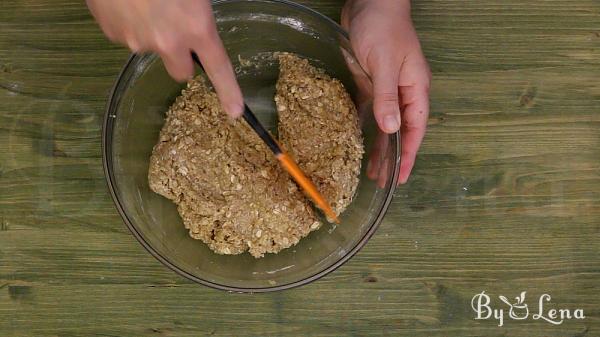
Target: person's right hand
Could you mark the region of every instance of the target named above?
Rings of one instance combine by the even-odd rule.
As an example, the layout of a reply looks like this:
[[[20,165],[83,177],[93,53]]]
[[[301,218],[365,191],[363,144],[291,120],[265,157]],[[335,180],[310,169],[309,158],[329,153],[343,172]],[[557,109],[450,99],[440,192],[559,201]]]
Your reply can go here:
[[[243,111],[243,98],[230,61],[218,34],[210,2],[209,0],[86,0],[89,8],[104,32],[112,40],[126,45],[134,52],[154,51],[160,55],[169,74],[178,81],[185,81],[193,76],[194,68],[191,56],[192,51],[198,55],[213,85],[225,111],[232,117],[239,117]]]

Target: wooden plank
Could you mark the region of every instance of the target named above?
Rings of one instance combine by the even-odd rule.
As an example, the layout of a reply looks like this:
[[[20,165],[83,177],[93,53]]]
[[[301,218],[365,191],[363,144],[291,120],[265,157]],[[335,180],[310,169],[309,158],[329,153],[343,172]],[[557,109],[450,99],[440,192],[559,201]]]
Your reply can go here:
[[[399,189],[383,225],[367,246],[347,264],[316,283],[288,291],[261,295],[230,294],[195,285],[170,272],[143,250],[123,225],[107,193],[101,167],[100,134],[104,105],[110,88],[128,52],[107,42],[86,12],[82,1],[4,0],[0,7],[0,336],[295,336],[597,336],[600,330],[600,242],[600,81],[600,4],[596,1],[472,1],[430,0],[414,1],[414,20],[434,72],[431,125],[410,183]],[[587,318],[556,326],[538,321],[507,321],[502,329],[493,321],[474,321],[470,303],[472,296],[484,290],[489,294],[513,297],[525,289],[531,302],[544,292],[550,293],[556,306],[585,309]],[[342,1],[302,1],[337,19]]]

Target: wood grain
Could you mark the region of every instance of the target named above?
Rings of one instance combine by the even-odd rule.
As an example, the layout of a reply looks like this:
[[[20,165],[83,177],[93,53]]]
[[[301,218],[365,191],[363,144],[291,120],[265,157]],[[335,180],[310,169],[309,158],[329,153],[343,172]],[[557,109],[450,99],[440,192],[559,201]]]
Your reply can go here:
[[[600,27],[600,2],[591,0],[483,1],[427,0],[413,1],[414,20],[433,71],[432,112],[429,130],[410,183],[400,188],[380,230],[360,253],[340,269],[313,284],[288,291],[262,295],[230,294],[195,285],[167,270],[142,249],[125,228],[107,193],[101,168],[100,133],[103,110],[109,90],[128,53],[106,41],[79,0],[5,0],[0,3],[0,336],[402,336],[600,336]],[[489,294],[513,297],[525,289],[532,300],[546,291],[556,306],[585,309],[586,319],[555,326],[539,321],[507,321],[502,329],[493,321],[475,321],[470,306],[471,296],[484,290]],[[342,1],[313,1],[301,1],[337,19]]]

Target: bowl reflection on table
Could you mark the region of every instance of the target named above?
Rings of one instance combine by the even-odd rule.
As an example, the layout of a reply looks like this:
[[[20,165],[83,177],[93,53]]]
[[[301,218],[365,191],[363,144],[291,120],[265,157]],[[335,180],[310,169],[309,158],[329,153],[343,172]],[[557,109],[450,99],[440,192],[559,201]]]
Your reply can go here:
[[[299,244],[276,254],[266,254],[265,258],[255,259],[247,253],[233,256],[215,254],[202,242],[189,237],[173,203],[150,190],[147,175],[150,155],[164,121],[165,113],[185,86],[170,79],[158,56],[152,54],[134,55],[130,58],[116,84],[110,99],[103,132],[103,149],[105,172],[114,201],[125,222],[135,236],[151,254],[172,269],[191,280],[216,288],[235,291],[257,292],[283,289],[307,283],[321,277],[346,261],[364,245],[379,225],[392,197],[396,181],[395,172],[399,164],[398,134],[384,136],[386,146],[374,151],[375,143],[382,144],[381,138],[372,115],[369,102],[362,97],[359,108],[366,153],[362,165],[360,182],[354,201],[341,216],[341,225],[326,225],[301,240]],[[281,1],[218,1],[214,6],[219,31],[233,63],[247,103],[268,128],[275,129],[277,117],[273,99],[279,66],[271,54],[282,51],[292,52],[309,59],[314,65],[324,68],[332,76],[341,80],[356,101],[361,97],[356,78],[367,78],[353,58],[347,37],[338,25],[326,17],[299,5]],[[373,180],[366,177],[367,161],[373,155],[386,164],[380,178]]]

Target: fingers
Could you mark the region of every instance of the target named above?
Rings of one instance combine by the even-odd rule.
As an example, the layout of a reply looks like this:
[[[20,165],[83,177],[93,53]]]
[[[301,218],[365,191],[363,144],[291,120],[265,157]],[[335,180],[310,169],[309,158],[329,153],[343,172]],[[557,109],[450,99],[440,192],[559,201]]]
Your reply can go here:
[[[194,68],[190,52],[195,51],[202,62],[208,76],[212,83],[224,109],[231,117],[239,117],[243,111],[243,98],[230,61],[218,34],[210,0],[178,1],[152,1],[86,0],[92,11],[109,37],[128,46],[135,52],[153,51],[159,54],[169,74],[177,81],[186,81],[194,75]]]
[[[155,46],[153,49],[157,50],[160,55],[169,74],[178,81],[185,81],[194,75],[193,61],[190,53],[194,51],[198,56],[213,86],[226,113],[234,118],[241,116],[243,109],[243,100],[241,90],[237,82],[233,68],[218,33],[210,11],[205,11],[206,15],[210,15],[210,18],[199,18],[200,21],[191,23],[190,33],[181,38],[176,34],[157,33],[154,39]]]
[[[194,75],[194,71],[193,62],[191,58],[189,49],[185,48],[185,44],[180,43],[175,36],[167,35],[161,35],[160,33],[155,35],[156,36],[154,41],[156,50],[162,59],[166,69],[171,76],[176,80],[182,82],[186,81]]]
[[[223,108],[228,115],[234,118],[240,117],[244,110],[244,101],[240,87],[237,82],[234,71],[222,41],[218,33],[211,7],[210,1],[203,1],[198,5],[202,6],[203,19],[192,25],[192,40],[194,41],[191,49],[197,54],[208,77],[212,83]]]
[[[200,59],[207,74],[213,85],[221,103],[224,109],[231,117],[236,118],[242,115],[243,111],[243,97],[239,86],[236,79],[232,64],[214,25],[210,25],[209,31],[203,31],[195,36],[196,42],[193,49],[197,54]]]
[[[392,70],[396,67],[399,67],[399,65],[392,66],[378,65],[373,73],[373,106],[375,117],[381,130],[387,133],[393,133],[399,130],[401,123],[401,118],[398,93],[398,72]]]
[[[372,110],[369,105],[371,104],[373,95],[372,91],[373,89],[371,80],[360,65],[353,56],[348,53],[344,48],[340,48],[341,51],[344,57],[345,62],[352,75],[353,81],[357,88],[357,93],[354,99],[359,115],[359,120],[364,120],[366,114],[372,115]]]
[[[210,6],[210,1],[201,2],[203,16],[201,20],[193,23],[191,31],[192,49],[197,54],[208,77],[212,83],[223,108],[228,115],[234,118],[240,117],[244,109],[244,100],[242,96],[242,92],[236,80],[234,71],[222,41],[217,31],[217,27]]]
[[[189,52],[184,49],[174,51],[166,52],[161,52],[159,53],[168,72],[172,78],[180,82],[185,82],[193,76],[194,72],[193,63]]]
[[[379,174],[377,178],[376,177],[377,186],[380,188],[385,188],[386,185],[389,179],[390,179],[388,174],[390,167],[389,167],[391,163],[389,159],[389,158],[386,157],[382,162],[380,168]]]
[[[401,158],[401,164],[398,181],[401,184],[406,183],[414,165],[417,152],[420,146],[425,134],[429,112],[429,88],[428,83],[405,87],[401,87],[400,92],[404,106],[402,114],[403,118],[401,133],[401,141],[402,145]]]
[[[377,134],[369,155],[369,159],[366,172],[369,179],[376,180],[382,173],[383,162],[386,158],[385,153],[386,155],[389,144],[389,136],[381,132],[377,132]],[[384,174],[388,172],[383,172]]]

